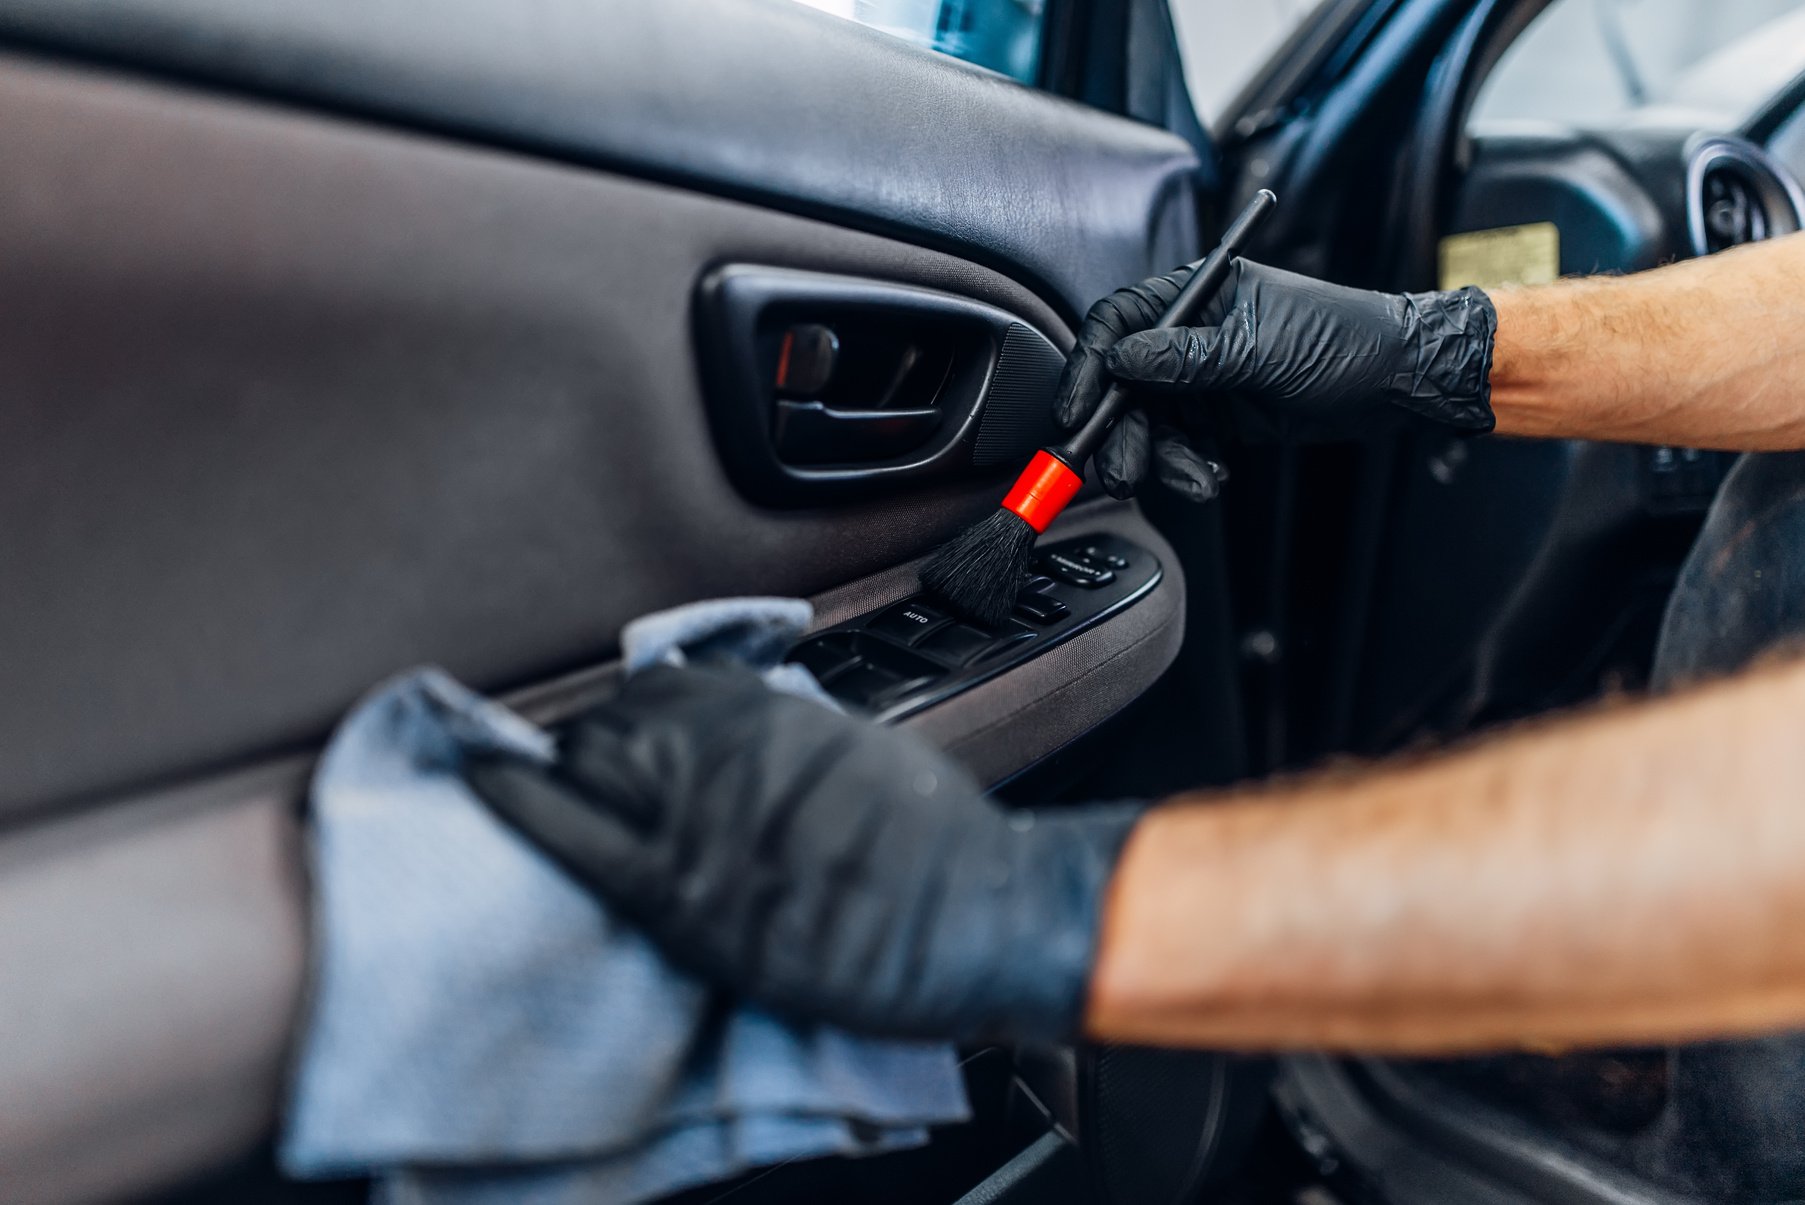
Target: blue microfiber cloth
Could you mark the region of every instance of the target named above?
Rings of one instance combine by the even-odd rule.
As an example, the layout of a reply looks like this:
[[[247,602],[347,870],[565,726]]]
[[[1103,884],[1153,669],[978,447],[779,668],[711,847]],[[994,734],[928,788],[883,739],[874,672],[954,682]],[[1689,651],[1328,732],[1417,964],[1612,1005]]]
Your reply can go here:
[[[405,674],[379,687],[345,718],[320,762],[313,784],[314,977],[310,1012],[279,1155],[287,1172],[304,1178],[375,1175],[379,1201],[444,1205],[638,1202],[791,1158],[881,1152],[923,1143],[928,1126],[965,1120],[969,1110],[952,1048],[856,1038],[826,1027],[797,1025],[732,1001],[667,965],[659,952],[473,798],[457,772],[464,750],[501,749],[549,760],[553,745],[544,731],[432,669]],[[778,661],[811,620],[806,602],[746,598],[701,603],[631,623],[621,638],[628,673],[657,662],[734,657],[764,672],[775,687],[826,700],[805,670]]]

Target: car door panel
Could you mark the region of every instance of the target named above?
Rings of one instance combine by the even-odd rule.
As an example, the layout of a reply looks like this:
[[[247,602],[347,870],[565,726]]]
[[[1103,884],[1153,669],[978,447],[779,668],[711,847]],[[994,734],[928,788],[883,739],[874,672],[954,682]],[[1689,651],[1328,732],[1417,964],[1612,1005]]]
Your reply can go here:
[[[306,912],[297,805],[307,759],[292,758],[111,802],[115,805],[0,838],[0,1012],[6,1027],[0,1046],[0,1161],[7,1200],[53,1203],[120,1199],[147,1192],[243,1156],[271,1132],[304,982]]]
[[[708,431],[690,341],[691,290],[708,265],[726,259],[777,262],[954,289],[1013,312],[1067,347],[1070,333],[1032,294],[993,272],[931,251],[668,188],[13,61],[0,75],[0,158],[33,187],[0,197],[0,295],[18,302],[0,337],[13,402],[0,417],[0,435],[20,467],[0,481],[0,509],[34,519],[13,529],[0,649],[14,686],[0,706],[0,737],[15,753],[0,770],[0,809],[12,813],[315,738],[369,682],[406,665],[435,660],[484,688],[513,685],[596,658],[626,618],[689,598],[739,592],[806,594],[909,559],[995,503],[995,475],[828,510],[774,511],[746,504],[724,476]]]
[[[1029,282],[1073,317],[1104,292],[1189,257],[1196,246],[1197,153],[1173,134],[1046,94],[787,0],[670,0],[629,6],[555,0],[519,5],[490,0],[447,0],[425,11],[408,4],[339,0],[5,0],[0,3],[0,39],[278,98],[758,201],[964,253]]]
[[[306,977],[306,899],[299,818],[310,759],[338,714],[383,675],[430,661],[548,721],[571,713],[606,687],[619,624],[644,611],[714,594],[811,595],[823,627],[909,594],[925,553],[994,505],[1006,476],[983,470],[840,503],[776,509],[749,502],[724,471],[708,421],[693,311],[699,282],[723,263],[761,264],[931,289],[997,307],[1067,349],[1072,318],[1094,293],[1195,254],[1196,156],[1178,140],[808,14],[821,46],[727,73],[715,42],[749,32],[739,14],[692,38],[715,70],[708,113],[664,111],[634,49],[569,30],[614,6],[552,4],[516,19],[499,3],[440,16],[489,33],[455,50],[386,7],[332,4],[332,21],[267,6],[0,3],[0,164],[1,439],[10,471],[0,476],[0,656],[9,684],[0,712],[0,949],[9,1040],[0,1046],[0,1101],[0,1155],[9,1189],[45,1202],[130,1196],[207,1170],[269,1137]],[[1091,497],[1048,534],[1120,534],[1160,558],[1161,582],[1120,615],[907,721],[995,783],[1062,747],[1124,707],[1170,666],[1185,632],[1181,562],[1134,506]],[[891,85],[935,108],[915,114],[871,102],[874,62]],[[776,35],[796,33],[789,3],[748,2]],[[733,89],[758,90],[763,120],[738,126]],[[842,129],[820,129],[823,95],[839,87]],[[676,36],[655,4],[634,37]]]

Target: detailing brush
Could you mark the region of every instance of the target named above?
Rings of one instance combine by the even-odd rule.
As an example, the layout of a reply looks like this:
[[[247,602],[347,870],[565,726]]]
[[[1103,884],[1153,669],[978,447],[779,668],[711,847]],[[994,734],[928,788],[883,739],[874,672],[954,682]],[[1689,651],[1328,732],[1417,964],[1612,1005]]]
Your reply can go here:
[[[1001,503],[1002,507],[941,548],[926,564],[920,576],[923,586],[963,615],[993,626],[1008,618],[1032,557],[1033,543],[1081,488],[1083,467],[1130,402],[1129,391],[1117,383],[1112,385],[1084,425],[1064,443],[1039,450]],[[1203,260],[1155,325],[1156,329],[1186,324],[1223,283],[1234,258],[1277,201],[1272,191],[1261,189],[1235,219],[1216,248]]]

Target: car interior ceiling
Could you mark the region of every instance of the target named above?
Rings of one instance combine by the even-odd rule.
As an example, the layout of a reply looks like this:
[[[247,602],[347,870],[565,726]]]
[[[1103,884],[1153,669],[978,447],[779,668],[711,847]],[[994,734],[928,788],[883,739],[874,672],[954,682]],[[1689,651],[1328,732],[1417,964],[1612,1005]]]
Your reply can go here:
[[[1562,273],[1629,271],[1700,252],[1690,215],[1715,163],[1766,207],[1769,234],[1798,228],[1796,156],[1778,150],[1805,93],[1779,95],[1736,128],[1648,127],[1475,136],[1467,123],[1480,84],[1548,0],[1328,0],[1207,133],[1191,109],[1164,4],[1049,2],[1046,96],[801,9],[555,0],[527,20],[491,0],[448,0],[424,29],[354,0],[0,0],[0,162],[36,189],[0,196],[0,363],[12,364],[0,435],[21,469],[0,477],[0,513],[35,517],[0,546],[10,566],[0,653],[13,681],[1,711],[0,821],[0,964],[43,969],[0,986],[20,1039],[0,1050],[0,1085],[33,1085],[43,1107],[0,1117],[0,1161],[33,1200],[167,1195],[168,1202],[359,1199],[362,1185],[281,1185],[267,1150],[307,957],[297,815],[310,757],[345,706],[386,672],[433,661],[543,720],[570,714],[612,677],[613,632],[635,614],[710,594],[789,593],[815,601],[833,675],[857,663],[872,707],[951,746],[1010,802],[1149,797],[1400,751],[1647,685],[1667,596],[1730,458],[1680,449],[1451,440],[1400,426],[1353,445],[1284,441],[1224,419],[1203,434],[1234,475],[1219,504],[1088,496],[1047,538],[1124,559],[1113,585],[1060,584],[1070,606],[1010,652],[898,652],[870,634],[912,600],[920,558],[988,507],[1032,430],[937,432],[897,454],[879,433],[860,474],[815,472],[859,454],[809,424],[833,399],[773,396],[761,373],[772,336],[835,323],[885,371],[898,316],[944,364],[920,411],[972,376],[973,348],[1015,347],[1011,370],[1043,387],[1092,299],[1194,256],[1255,187],[1282,198],[1254,258],[1372,288],[1434,289],[1443,235],[1555,220]],[[789,1166],[736,1185],[732,1201],[1181,1202],[1232,1171],[1265,1126],[1395,1202],[1760,1200],[1790,1169],[1740,1163],[1688,1119],[1712,1100],[1693,1053],[1660,1049],[1412,1064],[1110,1048],[1037,1054],[971,1050],[965,1068],[978,1119],[906,1154]],[[764,439],[766,407],[789,404],[790,437]],[[170,932],[187,934],[173,960],[134,952]],[[659,43],[692,47],[681,63],[639,52]]]

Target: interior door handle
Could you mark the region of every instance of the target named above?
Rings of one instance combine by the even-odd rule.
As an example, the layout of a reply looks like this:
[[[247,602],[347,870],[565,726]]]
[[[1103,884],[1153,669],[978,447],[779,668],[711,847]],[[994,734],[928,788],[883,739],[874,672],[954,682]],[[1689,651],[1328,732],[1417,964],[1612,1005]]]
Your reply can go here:
[[[778,455],[786,464],[818,465],[881,461],[910,453],[928,441],[942,425],[946,413],[938,408],[903,410],[850,410],[833,408],[820,401],[778,401],[773,440]]]
[[[717,450],[734,483],[753,501],[783,506],[816,506],[829,499],[883,491],[934,478],[987,475],[1000,466],[1016,464],[1053,436],[1049,414],[1064,356],[1044,334],[1009,312],[973,299],[911,285],[756,265],[732,264],[713,268],[698,284],[695,313],[696,351]]]

